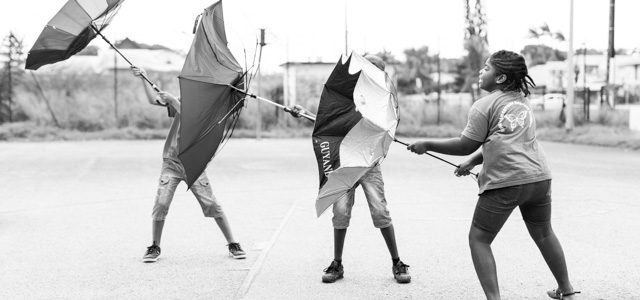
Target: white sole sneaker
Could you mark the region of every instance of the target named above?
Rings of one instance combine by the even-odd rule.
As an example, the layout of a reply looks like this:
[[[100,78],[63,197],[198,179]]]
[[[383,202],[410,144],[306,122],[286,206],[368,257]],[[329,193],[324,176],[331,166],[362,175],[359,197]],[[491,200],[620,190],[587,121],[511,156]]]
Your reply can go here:
[[[158,259],[158,257],[154,258],[143,258],[142,262],[143,261],[145,263],[152,263],[157,261]]]

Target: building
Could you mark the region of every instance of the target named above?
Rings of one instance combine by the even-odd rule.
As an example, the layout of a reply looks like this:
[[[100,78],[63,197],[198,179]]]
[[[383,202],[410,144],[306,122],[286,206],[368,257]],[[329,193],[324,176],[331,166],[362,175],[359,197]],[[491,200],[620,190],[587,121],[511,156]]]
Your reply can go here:
[[[286,62],[280,66],[284,69],[283,80],[283,87],[284,105],[289,106],[300,105],[308,109],[315,111],[320,96],[322,92],[323,86],[334,67],[336,63],[320,62]]]
[[[315,113],[325,83],[331,73],[336,65],[334,62],[287,62],[280,65],[284,70],[283,83],[284,105],[288,106],[299,105]],[[386,71],[396,86],[397,84],[396,65],[387,65]]]
[[[582,89],[586,87],[593,91],[599,91],[606,83],[606,68],[607,60],[606,54],[594,55],[574,55],[574,77],[576,89]],[[533,66],[529,68],[529,74],[538,86],[545,86],[548,92],[564,92],[566,85],[566,75],[567,65],[565,61],[550,61],[545,64]],[[636,86],[640,85],[638,68],[640,65],[640,56],[634,55],[618,55],[611,60],[610,71],[610,83],[625,87]]]

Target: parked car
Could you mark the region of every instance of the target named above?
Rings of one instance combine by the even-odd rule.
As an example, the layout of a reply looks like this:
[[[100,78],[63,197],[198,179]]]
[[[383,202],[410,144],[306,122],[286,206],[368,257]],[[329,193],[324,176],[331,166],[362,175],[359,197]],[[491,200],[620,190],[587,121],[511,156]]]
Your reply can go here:
[[[545,104],[543,95],[541,95],[531,94],[529,97],[529,102],[533,110],[534,109],[545,110]]]
[[[545,108],[556,110],[561,110],[566,101],[566,95],[558,93],[548,93],[550,94],[545,94],[544,97],[543,96]]]

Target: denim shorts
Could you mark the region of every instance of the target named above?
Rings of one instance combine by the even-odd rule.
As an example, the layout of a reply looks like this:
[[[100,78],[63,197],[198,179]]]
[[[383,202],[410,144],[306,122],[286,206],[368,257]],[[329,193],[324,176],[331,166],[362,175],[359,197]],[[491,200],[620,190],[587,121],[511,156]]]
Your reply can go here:
[[[155,221],[160,221],[165,220],[176,189],[179,183],[184,180],[184,176],[176,176],[175,167],[173,162],[164,161],[156,196],[151,218]],[[190,189],[199,203],[205,217],[219,218],[225,216],[222,208],[218,203],[212,191],[209,180],[204,172],[201,176],[194,182]]]
[[[384,194],[384,184],[380,168],[381,167],[377,166],[363,176],[347,194],[333,205],[333,216],[332,221],[335,229],[345,229],[349,226],[352,208],[354,204],[355,189],[361,185],[365,194],[373,223],[376,228],[385,228],[392,225],[390,214],[387,208],[387,203]]]
[[[479,197],[473,217],[473,226],[492,233],[498,233],[514,209],[519,206],[524,221],[529,225],[546,225],[550,223],[551,215],[551,180],[545,180],[543,181],[489,190],[484,191]]]

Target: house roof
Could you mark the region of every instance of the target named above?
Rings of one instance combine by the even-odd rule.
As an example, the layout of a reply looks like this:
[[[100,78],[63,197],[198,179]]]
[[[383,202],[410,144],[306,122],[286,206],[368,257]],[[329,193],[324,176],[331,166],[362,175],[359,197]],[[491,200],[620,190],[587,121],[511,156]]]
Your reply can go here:
[[[281,67],[292,66],[313,66],[317,65],[318,66],[335,65],[335,63],[331,62],[297,62],[291,61],[293,62],[286,62],[280,65]]]
[[[119,55],[110,49],[108,50],[100,50],[97,55],[75,55],[64,61],[41,67],[37,72],[46,72],[55,73],[64,72],[87,73],[100,73],[106,71],[110,71],[114,69],[114,55],[115,57],[115,68],[119,70],[129,69],[129,64]],[[121,53],[131,61],[135,65],[143,68],[148,71],[167,72],[180,72],[184,62],[185,56],[170,50],[130,49],[119,49]]]

